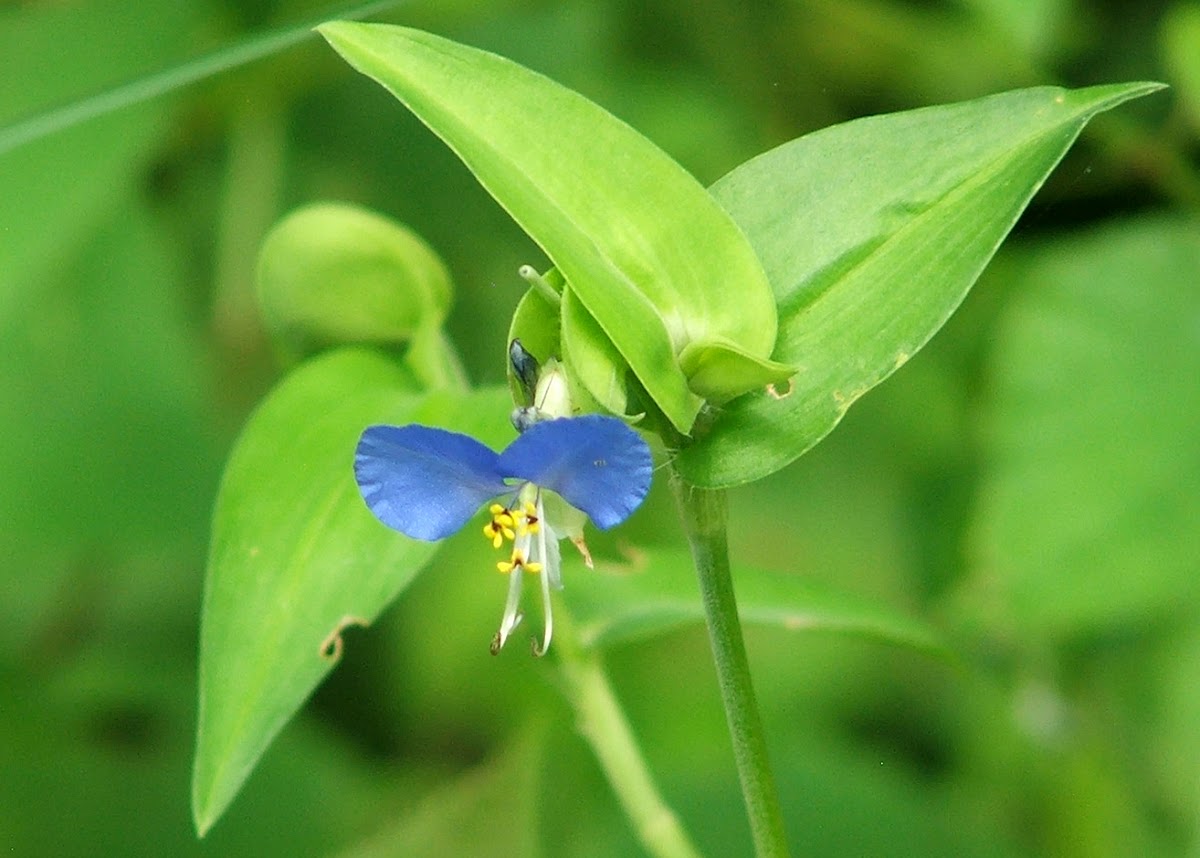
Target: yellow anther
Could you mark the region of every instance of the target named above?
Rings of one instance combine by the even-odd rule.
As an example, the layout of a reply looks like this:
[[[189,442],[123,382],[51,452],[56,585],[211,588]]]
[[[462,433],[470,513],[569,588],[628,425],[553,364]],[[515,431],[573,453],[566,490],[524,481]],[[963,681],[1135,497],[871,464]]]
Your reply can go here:
[[[518,531],[522,534],[537,534],[539,527],[539,521],[535,505],[531,501],[526,501],[522,510],[518,511],[517,515],[519,516],[517,524]]]
[[[497,569],[502,573],[509,573],[527,566],[523,552],[519,549],[514,548],[509,561],[497,561]],[[531,564],[540,567],[540,564]]]
[[[499,561],[496,565],[499,572],[507,574],[515,571],[522,570],[534,574],[540,573],[544,565],[539,562],[533,562],[527,561],[524,552],[519,549],[514,549],[508,561]]]
[[[483,527],[483,532],[486,538],[492,542],[494,548],[500,548],[505,539],[510,540],[516,539],[514,529],[515,522],[512,512],[499,504],[492,504],[489,509],[493,519]]]

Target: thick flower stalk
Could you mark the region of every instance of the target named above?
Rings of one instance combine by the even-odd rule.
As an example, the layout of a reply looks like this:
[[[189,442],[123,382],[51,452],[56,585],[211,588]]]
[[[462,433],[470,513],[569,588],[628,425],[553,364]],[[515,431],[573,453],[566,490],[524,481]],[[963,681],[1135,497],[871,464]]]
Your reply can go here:
[[[581,524],[585,516],[603,530],[623,522],[642,502],[651,481],[652,461],[647,443],[622,421],[612,417],[589,415],[535,421],[500,454],[467,435],[418,425],[369,427],[364,431],[356,450],[355,473],[363,498],[374,515],[387,526],[418,540],[440,540],[462,529],[481,507],[488,506],[490,518],[481,530],[495,548],[507,548],[507,558],[497,562],[497,570],[511,577],[503,618],[491,645],[496,654],[522,619],[520,604],[524,574],[540,575],[544,625],[541,641],[533,640],[533,653],[544,655],[553,634],[551,590],[561,587],[559,539],[570,536],[582,544]]]

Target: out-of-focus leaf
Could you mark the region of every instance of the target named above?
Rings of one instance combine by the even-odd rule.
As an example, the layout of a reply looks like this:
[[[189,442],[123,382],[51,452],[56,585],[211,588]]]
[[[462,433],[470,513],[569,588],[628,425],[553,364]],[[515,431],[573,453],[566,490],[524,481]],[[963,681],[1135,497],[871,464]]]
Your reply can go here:
[[[1169,641],[1163,652],[1154,654],[1154,661],[1141,660],[1137,665],[1141,672],[1160,682],[1161,700],[1149,701],[1159,718],[1148,725],[1151,752],[1150,756],[1161,783],[1165,785],[1164,797],[1178,817],[1194,831],[1197,811],[1195,798],[1200,779],[1200,732],[1194,728],[1200,721],[1200,685],[1195,681],[1200,672],[1200,626],[1194,623],[1176,638]]]
[[[158,66],[184,50],[198,20],[199,8],[186,5],[166,7],[152,0],[95,0],[72,9],[54,4],[7,4],[0,12],[0,46],[6,59],[6,74],[0,82],[0,122],[6,123],[94,93],[99,88],[118,84]]]
[[[258,270],[258,290],[266,323],[283,342],[303,354],[309,345],[404,342],[428,315],[440,324],[450,306],[452,294],[451,277],[434,251],[418,236],[399,223],[356,205],[334,202],[309,204],[291,213],[272,228],[261,246]]]
[[[820,70],[822,81],[836,96],[867,94],[888,103],[932,103],[970,98],[1039,79],[1025,50],[1035,47],[1035,42],[1027,42],[1010,26],[988,26],[978,15],[951,8],[955,0],[939,5],[872,0],[810,0],[789,5],[796,10],[796,42],[791,49]],[[1036,34],[1043,48],[1053,43],[1053,32]],[[1023,0],[1028,15],[1041,0]],[[959,0],[977,5],[1007,0]]]
[[[1019,275],[1022,288],[1001,326],[992,361],[991,405],[984,424],[984,474],[974,526],[977,597],[1019,629],[1071,633],[1195,604],[1200,594],[1200,539],[1196,538],[1200,514],[1200,400],[1200,223],[1146,220],[1122,223],[1039,248]]]
[[[767,358],[775,342],[775,311],[762,269],[745,237],[691,176],[645,138],[585,98],[508,60],[417,31],[394,27],[339,22],[321,27],[321,32],[352,65],[381,83],[445,140],[482,183],[539,244],[562,273],[570,289],[678,432],[688,433],[702,403],[675,358],[688,344],[727,341],[754,358]]]
[[[1078,19],[1071,16],[1079,11],[1073,9],[1071,0],[957,0],[958,4],[974,12],[987,28],[1005,34],[1013,43],[1019,52],[1032,66],[1035,62],[1052,58],[1052,51],[1064,48],[1063,27]],[[995,54],[984,54],[991,60]]]
[[[1200,135],[1200,4],[1192,0],[1182,0],[1173,7],[1163,20],[1161,34],[1163,59],[1169,73],[1168,78],[1196,134]]]
[[[199,720],[193,786],[193,814],[200,833],[206,831],[229,804],[269,743],[338,659],[344,627],[369,624],[395,598],[436,550],[438,545],[411,540],[384,527],[366,510],[352,476],[353,453],[359,434],[367,424],[419,422],[467,432],[496,445],[509,437],[507,390],[492,388],[473,393],[417,393],[409,375],[386,359],[368,350],[344,349],[321,356],[299,367],[259,407],[243,432],[228,463],[215,510],[201,631]]]
[[[331,732],[303,719],[282,736],[278,753],[266,760],[251,792],[208,839],[199,842],[188,819],[186,788],[195,700],[194,663],[176,627],[151,631],[94,630],[88,644],[65,659],[62,650],[29,672],[4,669],[5,703],[0,708],[0,767],[7,775],[0,783],[0,829],[6,854],[85,858],[97,855],[169,855],[184,857],[218,855],[323,855],[388,818],[386,805],[396,800],[398,773],[383,775]]]
[[[201,553],[211,494],[219,473],[219,454],[206,408],[198,338],[187,328],[184,304],[174,286],[180,281],[180,262],[143,208],[125,200],[74,251],[68,263],[0,323],[0,535],[0,587],[7,596],[0,602],[0,645],[19,642],[30,630],[54,621],[54,612],[69,611],[78,590],[59,590],[72,578],[88,581],[115,551]],[[196,582],[187,572],[162,577],[164,589],[183,599],[192,599]]]
[[[702,486],[726,486],[751,481],[784,467],[831,431],[853,402],[913,357],[954,311],[1034,193],[1092,115],[1159,88],[1158,84],[1137,83],[1070,91],[1052,88],[1022,90],[964,103],[857,120],[802,137],[745,163],[712,187],[714,197],[731,212],[754,245],[773,285],[779,306],[780,330],[774,358],[798,366],[789,395],[749,394],[719,412],[710,434],[680,452],[676,465],[689,481]]]
[[[565,596],[573,614],[581,643],[587,647],[606,646],[631,639],[659,634],[687,624],[704,622],[704,613],[690,555],[679,549],[656,548],[644,551],[639,548],[628,565],[597,563],[596,573],[580,572],[569,576]],[[733,570],[737,590],[739,614],[744,623],[774,627],[788,631],[824,631],[860,636],[944,656],[950,652],[936,630],[893,609],[844,592],[839,592],[796,576],[740,566]]]
[[[0,237],[0,319],[20,303],[26,303],[63,263],[62,248],[81,243],[138,180],[138,171],[146,165],[164,126],[163,115],[142,109],[101,119],[84,128],[77,128],[42,140],[38,146],[0,154]],[[0,56],[4,56],[4,73],[0,77],[0,125],[167,61],[182,51],[197,15],[193,4],[164,4],[143,0],[100,0],[78,6],[20,4],[0,9]]]
[[[528,733],[497,756],[432,793],[413,811],[360,844],[341,853],[339,858],[390,858],[403,855],[407,858],[439,858],[449,855],[507,858],[538,854],[538,795],[540,788],[541,746],[540,735]]]

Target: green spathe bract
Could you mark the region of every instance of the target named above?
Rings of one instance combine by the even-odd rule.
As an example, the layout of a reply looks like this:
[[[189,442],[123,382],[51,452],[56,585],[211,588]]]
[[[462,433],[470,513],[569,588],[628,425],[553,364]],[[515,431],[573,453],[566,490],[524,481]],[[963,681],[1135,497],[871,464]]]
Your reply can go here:
[[[460,368],[442,340],[441,326],[450,308],[453,292],[448,271],[436,253],[410,229],[382,215],[344,202],[313,203],[291,213],[272,228],[260,249],[257,272],[258,299],[266,325],[283,357],[292,362],[329,346],[356,343],[379,345],[409,344],[408,364],[420,380],[430,387],[464,384]]]
[[[688,434],[706,396],[727,399],[733,383],[750,381],[746,390],[785,378],[791,371],[768,362],[775,344],[776,315],[770,287],[755,253],[732,219],[680,165],[634,130],[578,94],[509,60],[419,31],[384,25],[337,22],[320,27],[321,34],[356,68],[384,85],[450,146],[486,188],[545,251],[567,281],[564,287],[597,325],[588,331],[574,331],[576,340],[606,338],[677,431]],[[692,386],[678,357],[685,348],[708,344],[724,347],[717,362],[728,368],[707,372]],[[591,391],[602,402],[610,401],[603,391]],[[621,365],[609,374],[623,376]]]
[[[353,205],[338,203],[315,203],[292,212],[271,229],[260,248],[258,271],[258,297],[265,323],[289,357],[300,358],[331,343],[387,344],[407,341],[423,323],[439,327],[449,308],[452,290],[448,271],[427,244],[405,227],[381,215]]]

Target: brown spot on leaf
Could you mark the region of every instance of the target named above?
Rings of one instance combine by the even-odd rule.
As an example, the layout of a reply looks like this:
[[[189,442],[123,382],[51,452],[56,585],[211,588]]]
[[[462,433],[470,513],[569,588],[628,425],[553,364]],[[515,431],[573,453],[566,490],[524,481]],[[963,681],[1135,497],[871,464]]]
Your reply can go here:
[[[332,663],[337,663],[341,658],[344,647],[342,636],[343,631],[351,626],[365,627],[369,625],[368,621],[359,617],[347,614],[340,619],[335,627],[321,643],[319,649],[319,657]]]
[[[766,388],[767,394],[772,398],[778,400],[784,399],[791,395],[794,389],[794,384],[793,380],[790,376],[787,380],[787,387],[785,391],[780,392],[774,383],[769,384]]]

